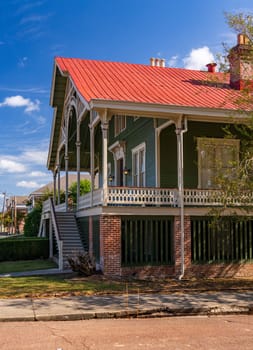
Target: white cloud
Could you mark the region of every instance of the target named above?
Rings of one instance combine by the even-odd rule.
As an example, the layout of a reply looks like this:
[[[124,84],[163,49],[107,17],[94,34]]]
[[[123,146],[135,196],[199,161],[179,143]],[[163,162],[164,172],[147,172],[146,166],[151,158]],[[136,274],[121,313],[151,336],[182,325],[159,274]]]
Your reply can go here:
[[[47,20],[51,15],[49,14],[44,16],[38,15],[33,15],[25,17],[21,19],[20,24],[24,24],[34,22],[41,22]]]
[[[26,66],[28,59],[27,57],[21,57],[23,58],[19,59],[18,64],[19,67],[24,68]]]
[[[41,171],[32,171],[30,174],[31,177],[46,177],[50,175],[46,173]]]
[[[0,91],[6,91],[20,93],[29,93],[44,94],[48,94],[49,96],[49,90],[43,89],[45,88],[38,87],[26,88],[28,89],[18,87],[16,88],[5,86],[0,86]]]
[[[37,123],[40,125],[44,125],[46,122],[46,118],[42,116],[40,116],[36,118]]]
[[[21,156],[23,160],[29,162],[41,165],[45,165],[47,160],[48,152],[49,151],[31,150],[27,150],[26,152],[25,150]]]
[[[0,107],[9,107],[14,108],[21,107],[25,107],[25,112],[28,113],[32,112],[33,111],[38,111],[40,110],[39,105],[40,105],[40,101],[36,99],[35,101],[31,101],[29,98],[25,98],[20,95],[15,95],[17,96],[6,97],[2,103],[0,103]]]
[[[30,188],[39,188],[45,185],[43,184],[38,184],[37,182],[33,181],[28,181],[22,180],[24,181],[17,182],[16,185],[17,187]]]
[[[167,63],[168,61],[168,66],[171,67],[175,67],[177,65],[178,57],[179,56],[175,55],[173,56],[169,59],[168,59]]]
[[[211,63],[209,62],[214,62],[214,56],[210,50],[207,46],[205,46],[200,48],[194,49],[192,49],[189,55],[183,59],[184,66],[186,69],[201,70],[206,70],[206,64]]]
[[[1,172],[13,173],[13,172],[17,173],[24,172],[26,169],[26,167],[22,164],[21,163],[16,161],[13,159],[6,157],[1,158],[0,156],[0,166]]]

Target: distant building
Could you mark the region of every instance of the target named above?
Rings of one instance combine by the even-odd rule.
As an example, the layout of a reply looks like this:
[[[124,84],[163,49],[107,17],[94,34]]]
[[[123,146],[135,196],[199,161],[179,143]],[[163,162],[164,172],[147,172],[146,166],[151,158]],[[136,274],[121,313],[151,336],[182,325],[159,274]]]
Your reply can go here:
[[[28,197],[26,196],[12,196],[8,198],[7,197],[5,202],[6,208],[5,215],[8,213],[10,216],[10,222],[8,225],[8,232],[12,234],[17,233],[23,233],[24,229],[24,219],[27,214],[28,209],[27,206]]]
[[[52,182],[51,182],[47,184],[29,194],[28,199],[29,204],[30,202],[29,208],[29,212],[33,209],[35,205],[38,200],[42,199],[44,195],[48,192],[53,192],[54,183]],[[77,175],[76,173],[74,174],[69,174],[68,177],[68,183],[69,187],[75,182],[77,181]],[[60,179],[60,189],[64,191],[65,190],[66,182],[66,176],[62,176]],[[81,174],[80,177],[83,181],[85,179],[89,180],[90,178],[89,174]]]

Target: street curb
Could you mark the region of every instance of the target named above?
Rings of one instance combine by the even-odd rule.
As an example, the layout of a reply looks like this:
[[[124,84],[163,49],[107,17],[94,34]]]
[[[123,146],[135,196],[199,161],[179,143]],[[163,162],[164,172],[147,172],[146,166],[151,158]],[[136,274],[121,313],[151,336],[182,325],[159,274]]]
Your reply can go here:
[[[79,313],[73,314],[45,315],[40,315],[36,316],[36,313],[32,318],[31,316],[23,317],[12,317],[8,318],[4,317],[0,317],[0,322],[17,322],[52,321],[74,321],[79,320],[102,319],[112,319],[135,318],[158,318],[169,317],[192,316],[208,316],[231,315],[253,315],[253,305],[247,306],[233,306],[216,306],[210,307],[206,306],[202,307],[176,308],[163,307],[148,309],[136,310],[128,310],[108,312],[109,311],[103,312]]]

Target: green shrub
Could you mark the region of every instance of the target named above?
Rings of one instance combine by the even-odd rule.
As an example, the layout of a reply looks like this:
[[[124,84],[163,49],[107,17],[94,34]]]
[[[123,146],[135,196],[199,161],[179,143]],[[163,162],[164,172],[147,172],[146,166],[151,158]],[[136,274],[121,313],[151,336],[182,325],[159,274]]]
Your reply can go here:
[[[38,259],[42,258],[47,259],[49,256],[49,242],[48,238],[39,238],[32,238],[6,239],[0,239],[0,261],[6,261],[27,260]]]
[[[38,235],[41,217],[41,214],[42,210],[41,206],[37,206],[27,215],[25,219],[24,232],[25,237],[35,237]]]

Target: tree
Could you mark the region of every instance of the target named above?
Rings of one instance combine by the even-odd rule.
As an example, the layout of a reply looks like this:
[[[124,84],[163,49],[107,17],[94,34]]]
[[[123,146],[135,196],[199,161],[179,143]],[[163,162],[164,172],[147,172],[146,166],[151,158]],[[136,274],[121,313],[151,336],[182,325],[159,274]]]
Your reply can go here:
[[[226,13],[225,16],[229,27],[235,31],[239,35],[242,40],[242,44],[240,49],[243,56],[244,63],[243,67],[243,78],[240,82],[240,92],[235,94],[234,103],[237,107],[237,113],[241,114],[240,122],[237,117],[231,116],[231,123],[224,128],[226,138],[239,139],[240,143],[239,159],[229,166],[227,172],[222,169],[217,175],[215,179],[216,187],[222,190],[222,208],[216,208],[211,210],[211,214],[220,220],[222,219],[221,214],[225,210],[230,206],[230,214],[238,218],[238,210],[231,210],[231,203],[236,200],[241,201],[240,214],[249,212],[252,208],[253,196],[252,197],[253,189],[253,102],[252,98],[253,84],[253,15],[241,13],[235,14]],[[229,49],[224,44],[225,52],[223,63],[220,65],[223,71],[227,72],[227,66],[228,59],[233,60],[236,49]],[[238,65],[238,69],[242,69],[242,67]]]
[[[85,179],[81,179],[80,182],[80,195],[84,195],[89,192],[91,191],[91,184],[89,180]],[[69,190],[70,194],[69,196],[74,204],[78,203],[77,202],[77,182],[73,182],[70,187]]]

